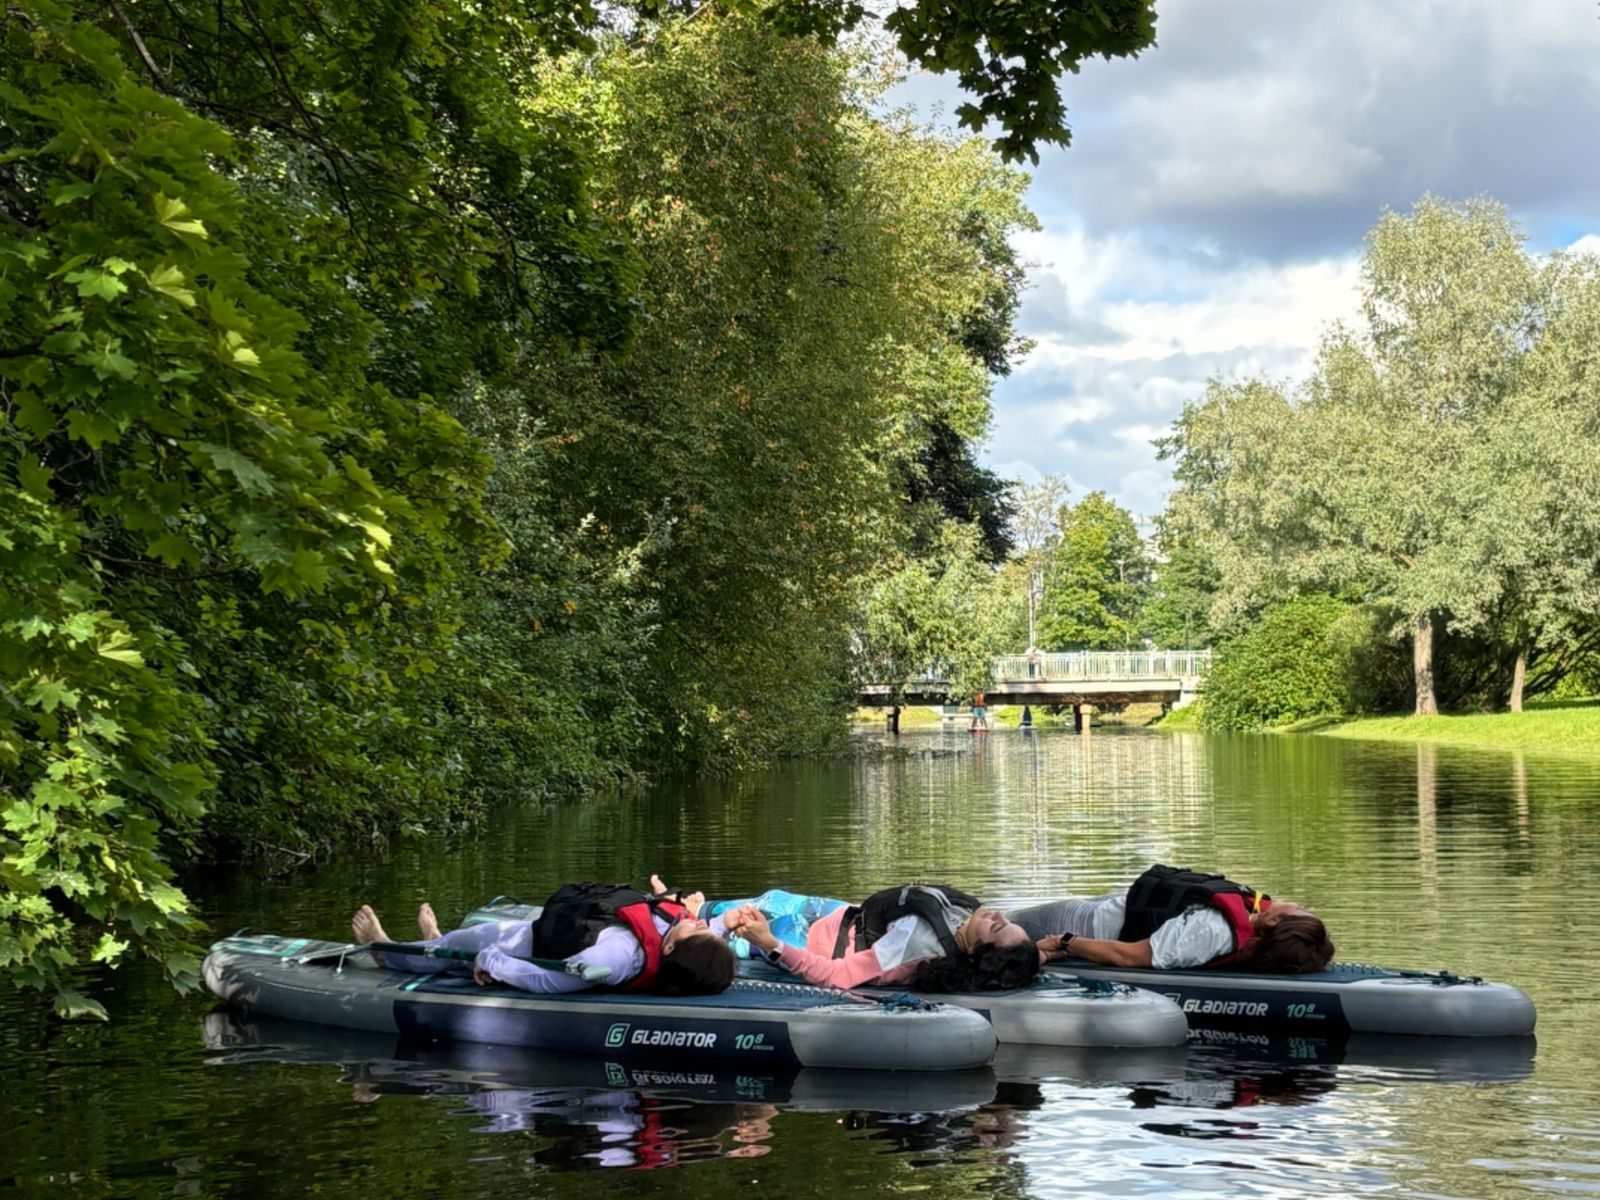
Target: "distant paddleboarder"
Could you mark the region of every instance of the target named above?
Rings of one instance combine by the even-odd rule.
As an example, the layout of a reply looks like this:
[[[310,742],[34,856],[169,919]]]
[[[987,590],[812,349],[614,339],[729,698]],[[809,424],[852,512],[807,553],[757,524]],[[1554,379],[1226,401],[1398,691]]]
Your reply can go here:
[[[980,691],[974,694],[971,709],[971,723],[969,727],[969,732],[988,731],[986,712],[986,698],[984,692]]]

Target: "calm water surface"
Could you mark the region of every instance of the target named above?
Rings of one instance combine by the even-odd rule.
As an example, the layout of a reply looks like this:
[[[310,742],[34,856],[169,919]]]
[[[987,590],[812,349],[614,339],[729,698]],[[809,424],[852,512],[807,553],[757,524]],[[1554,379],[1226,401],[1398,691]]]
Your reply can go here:
[[[1047,1197],[1072,1192],[1233,1197],[1373,1194],[1464,1197],[1600,1194],[1600,762],[1288,737],[1229,737],[1101,730],[1084,739],[1067,732],[913,733],[898,739],[905,756],[802,765],[713,784],[689,782],[557,808],[507,813],[474,838],[404,845],[390,855],[268,877],[252,871],[196,888],[212,926],[339,937],[356,902],[371,901],[399,935],[423,898],[448,921],[499,892],[538,898],[564,879],[663,876],[725,896],[784,884],[853,898],[909,877],[948,879],[996,902],[1021,902],[1119,887],[1156,859],[1218,869],[1313,907],[1327,919],[1344,958],[1476,973],[1520,984],[1539,1006],[1537,1045],[1366,1038],[1344,1044],[1240,1036],[1152,1053],[1004,1048],[992,1071],[930,1076],[804,1072],[784,1078],[541,1056],[491,1047],[413,1047],[382,1038],[232,1018],[201,997],[174,997],[148,969],[123,969],[96,992],[119,1016],[108,1027],[59,1026],[24,999],[0,992],[0,1088],[11,1117],[0,1140],[0,1192],[37,1196],[121,1197],[300,1195],[349,1189],[390,1196],[794,1195]]]

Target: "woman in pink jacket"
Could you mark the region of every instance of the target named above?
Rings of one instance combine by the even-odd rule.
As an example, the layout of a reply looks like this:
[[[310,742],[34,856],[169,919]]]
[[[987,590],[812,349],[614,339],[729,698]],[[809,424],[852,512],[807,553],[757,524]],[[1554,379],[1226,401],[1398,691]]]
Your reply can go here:
[[[825,901],[816,908],[829,910],[802,930],[786,922],[789,940],[779,939],[757,901],[713,906],[723,913],[728,932],[745,938],[760,955],[815,985],[847,987],[870,985],[909,987],[919,991],[964,992],[1027,987],[1040,970],[1040,954],[1031,936],[1020,926],[966,894],[946,885],[907,884],[877,892],[857,906]]]

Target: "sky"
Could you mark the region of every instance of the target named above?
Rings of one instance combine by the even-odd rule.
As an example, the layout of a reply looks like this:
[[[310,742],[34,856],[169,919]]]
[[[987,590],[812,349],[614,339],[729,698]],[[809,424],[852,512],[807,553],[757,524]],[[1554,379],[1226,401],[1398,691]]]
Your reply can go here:
[[[1157,46],[1133,60],[1091,63],[1064,84],[1073,144],[1043,151],[1027,197],[1043,228],[1015,239],[1031,278],[1018,323],[1038,346],[995,391],[995,418],[984,461],[1003,476],[1031,481],[1049,472],[1067,477],[1074,501],[1097,488],[1142,516],[1161,512],[1171,479],[1151,444],[1212,377],[1304,378],[1321,333],[1331,321],[1357,318],[1361,239],[1386,207],[1404,211],[1426,192],[1452,200],[1483,193],[1507,204],[1537,252],[1573,245],[1600,250],[1600,10],[1594,0],[1338,0],[1158,0]],[[901,95],[929,117],[948,116],[961,96],[950,78],[921,75],[904,84]]]

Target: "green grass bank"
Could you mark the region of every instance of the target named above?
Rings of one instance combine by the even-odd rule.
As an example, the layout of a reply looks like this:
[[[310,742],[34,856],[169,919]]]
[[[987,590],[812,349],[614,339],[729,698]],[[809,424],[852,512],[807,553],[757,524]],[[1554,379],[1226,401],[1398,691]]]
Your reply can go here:
[[[1564,753],[1600,757],[1600,697],[1590,699],[1534,702],[1522,713],[1484,713],[1428,717],[1402,716],[1351,718],[1316,717],[1284,727],[1276,732],[1303,733],[1354,739],[1418,742]]]

